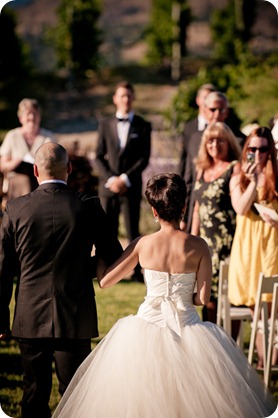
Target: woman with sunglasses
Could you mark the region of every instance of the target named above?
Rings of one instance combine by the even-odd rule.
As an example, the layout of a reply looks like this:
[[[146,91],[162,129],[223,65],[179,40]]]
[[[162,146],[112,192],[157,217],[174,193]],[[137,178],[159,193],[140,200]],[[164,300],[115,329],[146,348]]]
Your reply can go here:
[[[230,189],[232,204],[237,214],[237,224],[231,252],[229,272],[229,301],[236,306],[246,305],[254,310],[260,271],[269,276],[278,273],[278,221],[263,212],[259,214],[255,207],[255,203],[271,208],[278,212],[278,190],[277,153],[270,129],[266,127],[258,127],[247,137],[242,153],[242,164],[240,173],[231,179]],[[261,336],[258,332],[257,346],[258,354],[258,368],[263,367],[263,358],[260,346]],[[271,302],[271,295],[269,295],[267,302]]]

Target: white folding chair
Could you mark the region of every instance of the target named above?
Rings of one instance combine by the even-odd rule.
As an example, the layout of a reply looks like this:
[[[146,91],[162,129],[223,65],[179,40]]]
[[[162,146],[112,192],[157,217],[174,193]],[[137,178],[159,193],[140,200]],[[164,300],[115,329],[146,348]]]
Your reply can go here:
[[[275,372],[276,374],[278,371],[278,367],[271,365],[272,358],[273,348],[278,345],[278,340],[277,342],[278,334],[277,314],[278,306],[278,283],[275,283],[273,289],[273,295],[271,312],[269,324],[269,338],[268,343],[267,356],[264,371],[264,381],[267,386],[269,386],[271,377],[271,373]]]
[[[265,369],[264,370],[264,376],[265,374],[267,360],[271,362],[271,358],[268,359],[268,351],[272,349],[268,349],[269,339],[268,314],[268,303],[262,300],[262,296],[265,294],[273,294],[274,288],[275,283],[278,283],[278,275],[266,276],[261,272],[259,277],[258,288],[257,292],[254,312],[254,316],[252,325],[252,329],[249,348],[248,359],[249,363],[253,365],[253,359],[254,355],[255,347],[256,336],[258,331],[258,325],[260,317],[261,316],[263,331],[263,357]],[[274,316],[276,320],[276,313]],[[266,379],[266,376],[263,377]]]
[[[230,304],[228,297],[228,274],[229,266],[228,261],[220,261],[219,275],[218,292],[217,319],[217,324],[222,325],[225,331],[230,335],[232,327],[231,325],[233,320],[240,320],[240,327],[238,336],[237,340],[237,344],[243,349],[244,341],[244,337],[243,333],[244,329],[244,321],[252,321],[252,315],[251,310],[247,307],[235,307]]]

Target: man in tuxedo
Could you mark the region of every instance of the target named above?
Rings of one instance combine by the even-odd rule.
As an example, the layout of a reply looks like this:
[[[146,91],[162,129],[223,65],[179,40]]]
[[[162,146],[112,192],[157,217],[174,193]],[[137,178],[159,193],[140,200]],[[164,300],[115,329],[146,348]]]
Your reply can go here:
[[[122,81],[116,86],[113,98],[113,102],[116,108],[116,115],[100,122],[99,129],[98,142],[96,152],[96,166],[99,178],[99,196],[103,207],[106,212],[111,223],[114,233],[118,234],[119,218],[120,212],[122,212],[128,240],[131,241],[140,235],[139,231],[140,207],[142,196],[142,172],[147,166],[149,162],[151,147],[151,124],[138,115],[135,114],[132,108],[133,102],[135,98],[133,86],[126,81]],[[141,271],[141,267],[138,265],[133,276],[135,280],[142,282],[143,278]]]
[[[203,130],[201,131],[196,131],[192,133],[187,142],[184,175],[185,183],[186,181],[187,194],[185,206],[186,207],[184,220],[181,224],[182,229],[186,229],[187,233],[191,231],[191,227],[194,202],[192,198],[192,193],[196,178],[196,173],[194,160],[197,156],[202,137]],[[218,121],[227,123],[235,135],[238,139],[240,145],[243,147],[245,136],[238,128],[237,126],[233,125],[231,118],[231,113],[228,100],[225,94],[219,91],[212,91],[206,95],[203,104],[203,112],[204,118],[207,122],[207,124],[212,124]]]
[[[61,145],[49,142],[41,146],[35,154],[34,174],[37,178],[39,185],[35,191],[7,202],[0,233],[0,340],[10,335],[10,318],[9,305],[12,295],[14,278],[16,277],[15,309],[11,335],[18,340],[22,358],[23,380],[22,418],[50,418],[51,414],[48,404],[52,385],[52,361],[54,357],[56,371],[59,382],[59,392],[63,394],[77,368],[91,351],[91,338],[98,336],[96,304],[92,279],[95,275],[95,259],[92,255],[93,245],[97,254],[110,265],[122,252],[122,248],[117,238],[109,227],[106,215],[97,197],[87,197],[83,195],[77,195],[67,187],[67,178],[72,169],[66,151]]]

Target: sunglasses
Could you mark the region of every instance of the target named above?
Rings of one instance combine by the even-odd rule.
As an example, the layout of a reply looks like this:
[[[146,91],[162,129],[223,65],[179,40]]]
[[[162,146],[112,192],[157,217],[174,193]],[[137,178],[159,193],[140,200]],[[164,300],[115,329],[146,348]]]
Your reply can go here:
[[[255,153],[257,151],[259,151],[259,153],[264,153],[268,152],[268,148],[267,146],[264,146],[260,147],[248,147],[247,150],[248,152]]]
[[[219,112],[223,114],[224,113],[226,112],[226,108],[222,109],[218,108],[210,108],[208,107],[209,110],[214,113],[214,112],[218,110]]]

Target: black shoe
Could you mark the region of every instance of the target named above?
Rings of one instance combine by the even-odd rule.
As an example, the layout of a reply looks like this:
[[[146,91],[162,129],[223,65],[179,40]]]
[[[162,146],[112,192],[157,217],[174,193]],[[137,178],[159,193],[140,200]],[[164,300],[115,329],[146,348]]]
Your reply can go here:
[[[140,283],[144,283],[144,277],[142,273],[141,272],[137,272],[133,274],[131,278],[133,282],[134,281]]]

